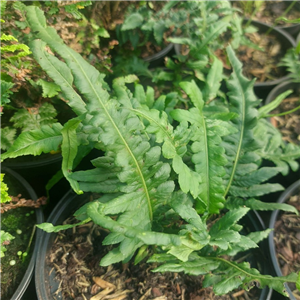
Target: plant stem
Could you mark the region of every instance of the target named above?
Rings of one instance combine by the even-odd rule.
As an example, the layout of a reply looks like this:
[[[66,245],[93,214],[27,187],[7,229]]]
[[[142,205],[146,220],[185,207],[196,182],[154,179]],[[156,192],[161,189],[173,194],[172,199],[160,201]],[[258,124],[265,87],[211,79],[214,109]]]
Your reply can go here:
[[[30,238],[29,242],[26,249],[26,252],[29,253],[29,251],[33,238],[34,234],[36,230],[36,225],[34,225]]]
[[[296,3],[296,1],[293,1],[289,6],[284,12],[282,15],[282,17],[286,15],[292,8]],[[269,28],[265,34],[266,35],[268,35],[274,28],[277,24],[278,22],[276,19],[273,26]]]
[[[283,116],[294,112],[299,109],[300,109],[300,106],[297,107],[291,110],[284,112],[276,114],[271,114],[264,116],[266,117],[270,117]]]
[[[261,4],[256,6],[256,7],[252,13],[250,17],[245,26],[246,27],[248,27],[252,21],[253,20],[253,16],[255,16],[255,15],[259,10],[260,9],[262,4],[264,3],[262,1]],[[251,2],[253,2],[252,0]]]

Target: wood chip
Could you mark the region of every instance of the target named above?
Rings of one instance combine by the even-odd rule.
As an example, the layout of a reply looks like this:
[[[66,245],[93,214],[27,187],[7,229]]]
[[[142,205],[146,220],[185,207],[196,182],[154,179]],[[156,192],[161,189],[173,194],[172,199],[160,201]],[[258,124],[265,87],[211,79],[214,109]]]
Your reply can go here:
[[[100,300],[104,299],[104,297],[112,292],[114,290],[111,288],[107,288],[103,290],[94,296],[89,299],[92,300]]]
[[[109,288],[113,290],[117,289],[116,288],[116,286],[115,285],[110,283],[111,282],[106,281],[99,277],[94,277],[92,278],[95,283],[103,289]]]

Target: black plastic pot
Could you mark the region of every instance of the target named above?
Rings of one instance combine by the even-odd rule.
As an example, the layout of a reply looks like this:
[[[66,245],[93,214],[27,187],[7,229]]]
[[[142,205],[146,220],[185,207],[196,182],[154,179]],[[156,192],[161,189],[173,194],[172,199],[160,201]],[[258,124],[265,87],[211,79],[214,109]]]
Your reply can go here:
[[[54,272],[50,272],[50,268],[46,263],[46,259],[47,255],[51,248],[53,242],[56,236],[54,233],[50,234],[43,231],[43,235],[40,241],[39,248],[37,252],[35,272],[35,279],[36,293],[39,300],[48,300],[53,299],[53,293],[58,289],[58,283],[54,280],[55,274]],[[77,209],[90,200],[90,194],[84,194],[79,196],[70,190],[59,202],[56,206],[52,211],[47,221],[55,225],[62,224],[63,221],[72,215]]]
[[[274,240],[274,232],[272,231],[268,239],[271,258],[272,263],[277,276],[282,276],[282,274],[277,258],[275,245]],[[290,197],[295,194],[300,192],[300,180],[298,180],[288,187],[280,196],[277,201],[277,203],[283,203],[287,202]],[[277,210],[272,212],[269,224],[269,228],[274,228],[276,221],[278,218],[280,210]],[[296,298],[293,294],[290,288],[286,283],[285,286],[291,300],[296,300]]]
[[[171,56],[175,53],[174,50],[174,45],[175,44],[171,43],[167,45],[167,46],[157,53],[154,54],[143,59],[145,62],[149,62],[149,68],[164,67],[164,61],[165,57],[170,56]]]
[[[289,34],[294,37],[298,36],[297,35],[300,31],[300,24],[298,23],[294,23],[296,24],[289,24],[281,25],[277,25],[276,28],[283,30]],[[294,10],[295,9],[298,11],[300,11],[300,1],[298,1],[294,6],[292,9]],[[290,0],[285,0],[282,2],[286,2],[289,6],[292,1]],[[288,7],[287,5],[286,7]]]
[[[265,101],[266,105],[267,104],[273,101],[278,96],[282,93],[290,89],[291,89],[295,91],[300,89],[300,84],[298,83],[293,82],[289,81],[285,81],[273,88],[268,95]]]
[[[28,156],[23,156],[11,159],[7,159],[2,162],[2,166],[4,166],[17,172],[27,180],[33,187],[37,194],[41,196],[45,194],[44,188],[47,183],[53,175],[61,169],[62,157],[60,153],[55,154],[42,154],[38,156],[34,156],[30,155]]]
[[[271,90],[277,85],[283,82],[288,80],[288,73],[283,77],[275,80],[264,82],[256,82],[254,85],[254,91],[256,95],[260,98],[264,99]],[[282,49],[286,52],[289,49],[295,47],[296,43],[292,36],[283,30],[276,27],[270,31],[270,35],[271,34],[274,35],[281,44]],[[266,33],[272,27],[262,22],[252,20],[250,24],[258,28],[259,32],[262,33]],[[247,22],[247,20],[244,21]]]
[[[278,79],[265,82],[256,82],[254,85],[254,91],[256,95],[260,98],[264,99],[273,88],[277,85],[283,82],[288,80],[288,74],[286,71],[286,75],[283,77]],[[277,28],[273,28],[270,34],[274,35],[281,44],[282,48],[285,52],[289,49],[293,47],[295,47],[295,41],[292,36],[291,36],[286,32],[276,27]],[[257,21],[252,20],[250,24],[258,28],[258,29],[260,33],[266,33],[272,27],[267,24]],[[181,45],[176,44],[174,47],[176,55],[180,54],[180,51]],[[245,23],[249,20],[245,19],[244,19],[244,23]]]
[[[50,268],[46,263],[46,258],[51,248],[53,242],[56,237],[56,233],[44,233],[40,242],[40,246],[37,255],[35,273],[35,283],[38,300],[53,300],[53,294],[58,288],[59,283],[54,280],[55,276],[54,271],[50,272]],[[61,224],[66,219],[85,203],[91,200],[90,199],[91,194],[77,195],[70,191],[59,202],[52,212],[47,221],[55,225]],[[260,243],[261,247],[253,252],[252,260],[255,258],[254,267],[261,269],[264,274],[269,273],[269,260],[266,255],[267,241],[264,243]],[[256,212],[251,211],[249,214],[242,219],[242,223],[246,232],[263,230],[265,227],[262,220]],[[271,300],[272,290],[268,288],[264,288],[261,292],[259,300]]]
[[[33,249],[29,264],[25,273],[18,287],[11,298],[11,300],[18,300],[22,298],[28,287],[31,281],[33,274],[36,256],[41,238],[42,237],[42,233],[40,229],[36,229],[35,236],[34,249]],[[5,176],[9,176],[10,179],[15,182],[15,185],[23,189],[22,196],[29,198],[33,200],[37,200],[37,195],[33,189],[24,178],[14,171],[9,169],[3,166],[0,173],[5,173]],[[35,209],[36,215],[36,224],[41,224],[44,220],[43,212],[41,208],[37,208],[39,209]],[[31,298],[34,299],[34,297]]]

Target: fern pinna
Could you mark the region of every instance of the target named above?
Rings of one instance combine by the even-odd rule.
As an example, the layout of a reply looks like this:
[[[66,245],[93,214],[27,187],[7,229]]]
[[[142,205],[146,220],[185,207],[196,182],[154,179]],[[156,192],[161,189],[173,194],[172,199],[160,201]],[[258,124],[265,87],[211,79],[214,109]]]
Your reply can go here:
[[[252,84],[241,75],[241,65],[230,47],[226,50],[234,72],[228,81],[229,103],[220,105],[216,102],[205,103],[203,94],[194,81],[182,82],[181,87],[191,101],[190,110],[170,109],[163,95],[156,102],[149,87],[146,92],[138,83],[134,95],[125,85],[138,79],[133,75],[114,80],[112,91],[106,84],[103,76],[77,53],[65,45],[53,28],[47,26],[43,13],[38,7],[24,6],[28,24],[39,39],[32,42],[31,49],[37,61],[60,88],[64,97],[78,116],[64,124],[44,125],[41,130],[35,130],[22,134],[16,143],[2,158],[13,157],[24,154],[39,154],[61,147],[63,159],[62,171],[76,193],[91,192],[102,193],[102,197],[82,207],[80,211],[85,217],[81,224],[90,220],[110,231],[103,244],[116,246],[99,262],[104,266],[121,261],[126,262],[135,256],[136,264],[145,257],[151,247],[149,262],[157,262],[161,265],[155,271],[183,272],[195,275],[205,275],[204,286],[213,285],[216,294],[224,294],[237,287],[250,288],[250,282],[257,281],[262,288],[267,285],[284,294],[284,282],[297,280],[296,274],[278,278],[260,274],[247,263],[237,263],[225,259],[224,254],[233,256],[239,252],[257,247],[257,243],[268,235],[269,230],[251,233],[247,236],[240,234],[242,227],[237,223],[249,210],[245,198],[257,196],[252,190],[252,186],[258,186],[276,172],[265,168],[259,168],[260,149],[266,145],[256,142],[254,129],[257,123],[257,101],[253,99]],[[92,148],[102,149],[104,155],[92,161],[94,168],[90,170],[72,172],[74,163]],[[208,229],[207,222],[213,214],[218,214],[225,205],[229,211]],[[279,208],[274,203],[272,207],[252,198],[250,204],[263,209]],[[49,232],[68,228],[45,223],[39,226]],[[278,185],[264,185],[259,194],[280,189]],[[61,57],[61,61],[49,51],[47,46]],[[288,206],[279,206],[283,209],[294,210]]]

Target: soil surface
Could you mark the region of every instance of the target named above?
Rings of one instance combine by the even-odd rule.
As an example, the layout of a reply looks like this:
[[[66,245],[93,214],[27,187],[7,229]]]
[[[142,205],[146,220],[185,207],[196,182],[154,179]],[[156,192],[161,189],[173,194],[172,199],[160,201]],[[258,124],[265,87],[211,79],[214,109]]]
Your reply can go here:
[[[261,50],[257,50],[247,46],[240,46],[237,50],[237,55],[239,59],[243,65],[243,72],[246,77],[250,79],[257,78],[257,82],[263,82],[275,80],[280,78],[284,76],[285,72],[283,67],[278,67],[278,63],[283,57],[285,53],[281,46],[280,42],[272,34],[266,35],[257,32],[246,34],[250,41],[263,49]]]
[[[48,256],[47,262],[50,267],[51,271],[56,273],[55,277],[58,283],[58,289],[55,293],[55,299],[60,297],[59,294],[62,294],[64,300],[98,300],[102,299],[127,300],[229,300],[235,299],[238,300],[258,299],[254,296],[258,289],[253,289],[249,292],[242,290],[226,296],[215,296],[211,289],[207,288],[202,288],[202,276],[197,277],[184,275],[180,273],[155,273],[150,271],[157,266],[148,264],[143,262],[138,265],[131,263],[123,264],[119,263],[106,267],[99,267],[99,261],[109,249],[107,246],[102,246],[102,242],[106,234],[104,230],[92,223],[89,223],[73,229],[59,232],[52,247],[51,252]],[[72,223],[73,219],[68,219],[66,223]]]
[[[283,137],[283,140],[296,144],[300,145],[300,108],[295,111],[289,114],[281,116],[276,116],[271,118],[272,124],[279,129]],[[292,110],[300,106],[300,100],[299,96],[294,95],[283,100],[281,104],[273,111],[272,110],[271,114],[278,114]],[[298,94],[300,96],[300,88]]]
[[[252,16],[252,19],[272,25],[274,24],[276,19],[283,16],[290,20],[296,19],[300,18],[300,7],[299,3],[295,3],[291,9],[289,8],[293,1],[265,1],[254,16]],[[232,1],[233,6],[239,8],[243,10],[243,16],[250,18],[252,13],[255,9],[254,5],[250,3],[247,4],[247,1]],[[286,23],[282,21],[278,21],[277,23],[280,27],[281,25],[288,26],[292,26],[296,24],[291,23]],[[250,8],[248,12],[247,6]],[[286,10],[289,9],[289,11]]]
[[[300,268],[300,216],[288,212],[284,212],[279,215],[278,219],[275,224],[274,233],[274,239],[277,256],[278,261],[283,275],[285,276],[292,272],[299,272]],[[300,214],[300,191],[299,187],[297,193],[289,199],[286,203],[295,206]],[[289,284],[289,286],[293,292],[296,299],[300,299],[300,293],[293,284]]]
[[[29,251],[27,249],[36,220],[36,216],[34,210],[27,208],[18,208],[3,213],[1,216],[1,230],[8,232],[16,238],[9,242],[4,242],[7,250],[4,257],[1,260],[1,300],[9,300],[15,292],[25,273],[31,257],[31,250],[26,256],[18,255],[19,250],[23,253]],[[18,229],[22,230],[20,234],[16,233]],[[15,261],[14,265],[9,264],[13,261]],[[33,250],[33,244],[29,249]]]

